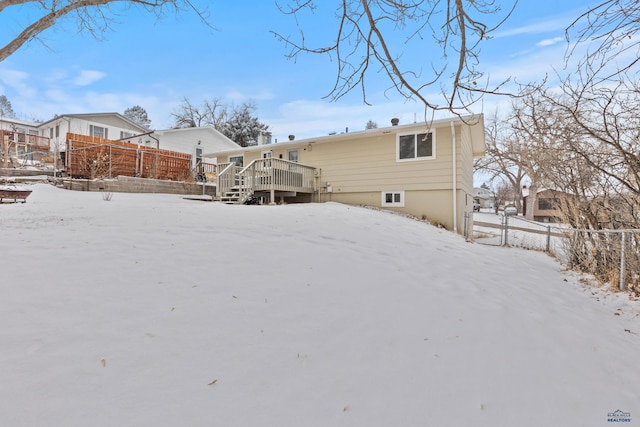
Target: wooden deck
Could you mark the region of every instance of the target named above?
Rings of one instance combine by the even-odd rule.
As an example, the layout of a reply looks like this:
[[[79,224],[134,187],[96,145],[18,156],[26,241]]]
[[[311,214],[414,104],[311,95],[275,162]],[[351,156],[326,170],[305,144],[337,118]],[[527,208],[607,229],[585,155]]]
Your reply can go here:
[[[222,202],[233,203],[245,203],[256,193],[269,194],[270,202],[274,204],[276,195],[285,195],[290,196],[299,193],[310,194],[314,192],[315,168],[282,159],[269,158],[252,161],[248,166],[242,168],[232,163],[218,164],[218,192]]]

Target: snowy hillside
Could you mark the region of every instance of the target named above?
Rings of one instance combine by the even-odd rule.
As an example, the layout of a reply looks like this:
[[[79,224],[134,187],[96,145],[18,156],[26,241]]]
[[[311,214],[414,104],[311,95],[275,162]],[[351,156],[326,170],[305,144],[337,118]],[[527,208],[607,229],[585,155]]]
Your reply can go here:
[[[174,195],[116,194],[107,202],[98,193],[70,192],[39,183],[25,204],[0,205],[0,384],[0,426],[587,426],[610,425],[606,417],[618,409],[631,415],[630,425],[640,425],[640,305],[623,294],[610,294],[584,285],[544,253],[466,243],[459,236],[398,215],[332,203],[277,206],[234,206],[186,200]]]

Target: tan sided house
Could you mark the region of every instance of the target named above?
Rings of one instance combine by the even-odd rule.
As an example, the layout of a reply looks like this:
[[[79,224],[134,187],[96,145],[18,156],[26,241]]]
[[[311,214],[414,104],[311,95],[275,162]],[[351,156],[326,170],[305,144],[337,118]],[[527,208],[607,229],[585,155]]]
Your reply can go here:
[[[255,146],[204,154],[216,158],[218,166],[217,193],[221,201],[232,203],[292,201],[301,202],[331,202],[378,207],[408,214],[444,225],[448,229],[461,233],[472,223],[473,205],[473,158],[484,155],[485,148],[483,115],[433,121],[430,125],[419,123],[345,133],[280,143]]]

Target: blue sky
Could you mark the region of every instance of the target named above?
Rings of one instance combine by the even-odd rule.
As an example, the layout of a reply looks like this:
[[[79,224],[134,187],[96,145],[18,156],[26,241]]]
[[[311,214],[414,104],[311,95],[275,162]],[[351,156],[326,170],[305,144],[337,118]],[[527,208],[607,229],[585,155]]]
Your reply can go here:
[[[137,9],[117,9],[119,13],[109,31],[98,40],[87,34],[79,34],[75,23],[67,18],[0,64],[0,93],[7,96],[19,118],[48,120],[55,114],[101,112],[121,112],[134,105],[141,105],[147,112],[155,130],[172,126],[171,114],[185,96],[198,105],[206,99],[220,98],[228,104],[255,103],[259,119],[269,126],[275,138],[283,141],[290,133],[302,138],[349,130],[362,130],[369,119],[376,121],[380,127],[389,125],[391,117],[399,117],[402,123],[412,122],[424,113],[419,105],[387,91],[390,81],[382,74],[371,73],[367,82],[368,106],[357,91],[335,102],[322,98],[330,92],[335,78],[335,65],[327,56],[303,55],[295,61],[286,59],[287,47],[271,34],[270,30],[296,35],[295,20],[279,12],[272,0],[250,0],[239,2],[202,0],[193,3],[208,10],[210,22],[215,29],[203,25],[194,13],[168,14],[161,19]],[[588,3],[580,0],[562,0],[553,3],[554,7],[541,7],[539,1],[521,0],[512,15],[483,47],[480,58],[481,66],[496,81],[512,76],[521,82],[539,79],[554,69],[561,69],[566,46],[564,28],[587,7]],[[0,14],[0,36],[5,44],[29,18],[31,13],[28,7],[12,7]],[[313,19],[305,22],[309,38],[323,43],[331,40],[335,23],[326,11],[320,10]],[[404,60],[418,64],[432,52],[438,56],[440,51],[413,45],[404,52]],[[507,99],[488,97],[474,110],[488,114],[508,103]],[[505,8],[512,2],[503,1]]]

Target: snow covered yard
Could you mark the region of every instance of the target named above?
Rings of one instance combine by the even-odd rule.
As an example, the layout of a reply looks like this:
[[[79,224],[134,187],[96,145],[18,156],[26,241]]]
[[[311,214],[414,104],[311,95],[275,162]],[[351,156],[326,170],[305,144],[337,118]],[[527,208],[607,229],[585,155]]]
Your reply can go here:
[[[116,194],[106,202],[99,193],[70,192],[39,183],[26,204],[0,205],[0,323],[0,426],[508,426],[609,426],[608,415],[618,409],[631,415],[630,425],[640,425],[640,304],[623,295],[584,286],[578,276],[563,272],[562,266],[543,253],[466,243],[461,237],[414,220],[384,212],[332,203],[277,206],[236,206],[185,200],[176,195]]]

